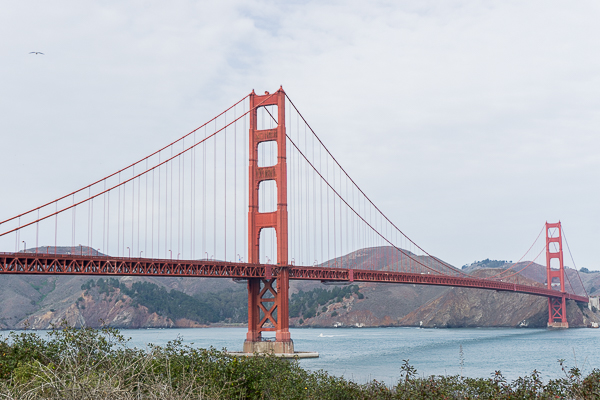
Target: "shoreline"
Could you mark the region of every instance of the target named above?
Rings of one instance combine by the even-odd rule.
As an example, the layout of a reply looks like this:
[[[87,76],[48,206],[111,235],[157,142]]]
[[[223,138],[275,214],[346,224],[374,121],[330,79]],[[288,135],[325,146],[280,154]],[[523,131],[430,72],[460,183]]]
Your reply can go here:
[[[518,330],[541,329],[554,330],[557,328],[545,327],[529,327],[491,326],[474,326],[452,327],[430,327],[408,326],[389,325],[387,326],[322,326],[291,326],[290,329],[300,329],[304,330],[317,329],[347,330],[362,329],[375,329],[404,328],[430,330],[449,330],[472,329],[513,329]],[[180,327],[176,326],[166,327],[140,327],[138,328],[105,326],[107,328],[122,330],[180,330],[203,329],[234,328],[247,329],[247,325],[233,324],[214,324],[212,325],[206,325],[191,327]],[[11,329],[1,328],[0,333],[15,331],[19,332],[34,331],[50,331],[54,329],[16,328]],[[568,330],[577,329],[596,329],[589,326],[575,326],[567,328]],[[90,328],[99,330],[104,327],[92,327],[86,326],[72,329]],[[55,329],[63,329],[60,326]]]

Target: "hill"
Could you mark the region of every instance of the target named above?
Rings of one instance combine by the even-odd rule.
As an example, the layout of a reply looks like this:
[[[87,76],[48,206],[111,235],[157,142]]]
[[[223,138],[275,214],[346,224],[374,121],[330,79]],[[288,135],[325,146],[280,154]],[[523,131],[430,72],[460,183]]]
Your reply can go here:
[[[148,277],[121,277],[117,278],[74,276],[4,275],[0,280],[0,329],[30,328],[45,329],[64,320],[75,326],[100,326],[104,324],[121,328],[172,327],[195,327],[228,324],[244,325],[247,320],[247,299],[246,286],[227,279]],[[520,326],[543,327],[547,319],[547,300],[542,297],[520,294],[473,289],[374,283],[360,283],[349,286],[329,286],[310,281],[291,281],[290,286],[290,325],[300,327],[363,326],[422,326],[427,327]],[[354,262],[358,268],[383,269],[394,251],[390,248],[372,248],[360,250],[325,264]],[[462,267],[473,275],[488,276],[510,266],[517,272],[530,263],[513,264],[503,261],[486,260]],[[533,264],[510,279],[521,283],[545,285],[545,266]],[[570,326],[587,326],[591,321],[600,322],[596,314],[574,303],[568,305]],[[600,293],[600,273],[583,273],[580,278],[588,291]],[[93,251],[84,247],[58,248],[63,253]],[[574,270],[566,270],[571,282],[579,282]]]

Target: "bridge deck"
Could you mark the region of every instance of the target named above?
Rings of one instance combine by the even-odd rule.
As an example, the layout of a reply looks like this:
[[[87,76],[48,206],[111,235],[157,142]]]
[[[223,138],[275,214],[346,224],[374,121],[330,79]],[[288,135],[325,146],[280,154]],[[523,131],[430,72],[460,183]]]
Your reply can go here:
[[[221,278],[267,278],[276,277],[279,267],[270,265],[226,262],[210,260],[183,260],[109,257],[105,256],[61,255],[33,253],[0,253],[0,274],[31,274],[141,276],[198,277]],[[562,292],[541,287],[468,277],[386,271],[377,271],[357,269],[296,266],[290,265],[290,279],[356,282],[374,282],[462,287],[522,293],[546,297],[562,297]],[[589,302],[588,297],[565,293],[566,298],[581,302]]]

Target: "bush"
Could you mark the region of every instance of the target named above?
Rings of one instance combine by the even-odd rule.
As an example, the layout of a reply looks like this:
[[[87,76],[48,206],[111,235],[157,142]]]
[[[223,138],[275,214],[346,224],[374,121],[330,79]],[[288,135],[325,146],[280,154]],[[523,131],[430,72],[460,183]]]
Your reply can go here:
[[[151,346],[148,351],[128,348],[126,340],[114,329],[95,330],[86,328],[78,330],[63,325],[60,329],[53,330],[47,339],[29,332],[10,334],[10,339],[0,342],[2,353],[0,368],[4,379],[0,384],[0,396],[9,398],[48,399],[176,399],[191,398],[214,399],[306,399],[310,398],[329,399],[349,399],[360,393],[360,386],[340,378],[332,377],[322,371],[314,373],[303,370],[295,359],[290,361],[273,356],[255,357],[237,357],[215,349],[196,349],[182,344],[181,340],[170,341],[166,346]]]
[[[127,341],[114,329],[95,330],[86,328],[77,330],[64,325],[43,337],[31,332],[10,333],[9,338],[0,342],[0,397],[14,399],[176,399],[200,398],[205,399],[365,399],[554,399],[558,398],[579,399],[595,399],[600,397],[600,369],[584,377],[579,369],[566,367],[563,360],[558,360],[566,377],[543,383],[537,370],[510,383],[497,371],[488,378],[470,378],[459,376],[441,376],[419,377],[417,370],[405,359],[400,369],[400,376],[397,385],[389,386],[375,380],[361,385],[345,379],[331,376],[324,371],[310,372],[301,368],[297,360],[290,361],[268,355],[261,357],[237,357],[215,349],[196,349],[182,344],[181,340],[173,340],[163,347],[150,345],[149,351],[127,348]]]

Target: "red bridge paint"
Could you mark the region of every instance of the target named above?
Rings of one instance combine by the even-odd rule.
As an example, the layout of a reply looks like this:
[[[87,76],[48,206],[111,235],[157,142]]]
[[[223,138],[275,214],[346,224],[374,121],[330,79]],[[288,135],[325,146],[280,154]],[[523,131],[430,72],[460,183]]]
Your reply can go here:
[[[262,276],[248,277],[248,331],[243,352],[251,353],[255,351],[254,343],[262,341],[262,331],[276,331],[276,342],[280,342],[286,353],[294,353],[289,327],[289,290],[288,247],[287,176],[285,110],[285,93],[282,88],[272,94],[256,95],[253,91],[250,95],[249,164],[249,183],[248,240],[248,259],[251,264],[259,263],[259,248],[261,231],[266,228],[274,228],[276,234],[277,262],[278,270],[274,278],[271,273],[271,266],[265,266]],[[277,189],[277,208],[275,212],[259,213],[259,192],[260,182],[269,180],[275,181]],[[277,129],[257,130],[257,108],[271,105],[277,105]],[[258,145],[263,142],[277,142],[277,165],[268,167],[258,167]]]
[[[134,258],[120,258],[97,256],[54,255],[25,253],[2,253],[0,257],[0,274],[96,275],[133,276],[148,276],[230,278],[267,280],[267,270],[271,269],[271,279],[280,278],[285,270],[290,280],[344,281],[369,282],[447,286],[462,287],[522,293],[558,299],[563,298],[587,303],[589,298],[548,288],[474,278],[441,276],[432,274],[421,274],[354,269],[294,266],[278,266],[243,263],[234,263],[198,260],[181,260]]]
[[[296,126],[300,118],[312,132],[312,129],[280,86],[277,91],[271,94],[257,95],[254,92],[208,122],[215,122],[215,132],[210,135],[206,134],[207,123],[184,136],[181,140],[194,138],[194,143],[179,153],[173,154],[173,146],[177,141],[124,169],[68,195],[19,215],[0,222],[0,237],[15,233],[15,253],[0,253],[0,274],[25,274],[125,276],[150,276],[227,278],[243,279],[247,280],[249,309],[248,330],[244,346],[245,352],[262,351],[267,349],[282,353],[293,353],[293,344],[289,330],[289,315],[288,304],[290,279],[353,282],[374,282],[398,284],[409,284],[451,286],[531,294],[548,298],[549,314],[548,326],[567,328],[566,307],[566,299],[582,302],[590,301],[587,297],[567,292],[565,285],[565,272],[563,263],[562,234],[561,223],[546,223],[546,247],[547,287],[531,286],[505,282],[501,278],[491,279],[475,278],[432,256],[407,237],[382,213],[355,183],[324,146],[325,150],[340,169],[339,174],[341,178],[343,172],[348,179],[346,182],[346,195],[348,191],[348,180],[352,183],[363,196],[363,212],[366,206],[370,207],[369,212],[376,210],[382,218],[372,220],[366,219],[358,212],[352,206],[340,193],[340,186],[332,185],[312,163],[288,134],[286,127],[286,98],[292,106],[288,111],[297,110]],[[176,247],[166,246],[167,228],[167,185],[164,181],[164,214],[164,249],[163,256],[167,257],[167,250],[171,256],[169,259],[161,258],[161,250],[157,250],[159,246],[160,225],[156,230],[157,258],[154,258],[154,219],[152,219],[151,232],[152,254],[150,258],[140,257],[144,249],[148,255],[148,249],[140,247],[140,184],[142,175],[146,177],[146,204],[148,200],[148,176],[152,172],[152,179],[150,196],[152,203],[150,210],[154,218],[154,198],[158,200],[156,218],[159,225],[161,220],[161,186],[160,179],[162,167],[165,178],[168,166],[172,178],[174,166],[186,165],[185,160],[180,164],[167,164],[190,150],[205,143],[203,148],[206,152],[205,142],[227,128],[233,126],[247,114],[250,125],[248,132],[249,138],[248,191],[248,229],[247,233],[248,247],[248,263],[241,262],[242,257],[237,253],[239,262],[214,261],[209,259],[209,253],[205,252],[206,258],[202,260],[179,260],[179,250],[183,256],[183,243],[180,247],[178,238]],[[288,244],[288,229],[292,242],[298,234],[293,230],[294,207],[290,208],[290,218],[288,222],[288,174],[286,154],[286,147],[288,139],[290,152],[295,149],[301,157],[296,159],[306,161],[306,166],[314,169],[313,188],[318,175],[329,197],[330,192],[340,198],[338,215],[335,211],[335,200],[333,204],[334,258],[322,256],[325,267],[318,267],[316,259],[313,266],[303,266],[289,259]],[[92,243],[93,201],[101,202],[103,211],[107,209],[106,218],[102,215],[102,227],[107,229],[106,236],[107,247],[109,242],[110,192],[118,190],[117,237],[123,240],[117,242],[117,255],[140,254],[139,258],[132,257],[88,256],[71,254],[67,255],[40,253],[34,253],[26,249],[26,238],[19,236],[23,228],[35,229],[36,251],[38,247],[38,223],[54,220],[54,253],[57,247],[57,220],[59,214],[72,213],[72,246],[75,246],[75,216],[76,207],[88,203],[88,247],[93,249]],[[394,265],[399,266],[398,271],[373,270],[353,268],[343,256],[339,257],[340,253],[336,253],[336,214],[338,218],[339,234],[346,233],[346,246],[348,246],[348,238],[349,226],[354,227],[354,221],[369,229],[370,237],[363,232],[362,239],[367,238],[365,246],[356,248],[376,248],[378,244],[392,247],[398,254],[389,256],[385,250],[375,256],[384,261],[386,266]],[[121,201],[121,190],[126,184],[132,195],[132,200],[136,198],[133,193],[137,193],[137,214],[138,218],[137,250],[135,253],[133,215],[128,215],[131,220],[131,242],[125,242],[125,189]],[[275,229],[277,258],[276,264],[260,264],[260,237],[263,230],[269,228]],[[265,181],[274,181],[277,189],[276,210],[272,212],[259,212],[260,183]],[[275,142],[277,146],[277,161],[275,165],[259,168],[258,157],[258,145],[265,142]],[[420,257],[393,243],[379,231],[383,225],[384,232],[389,229],[404,236],[415,247],[428,257]],[[276,128],[258,130],[257,117],[257,110],[271,106],[277,106],[276,118],[266,109],[270,116],[276,123]],[[234,113],[234,120],[227,119],[222,128],[216,129],[216,118],[227,116],[227,112],[248,98],[249,110],[244,109],[242,117]],[[348,220],[347,212],[344,226],[339,222],[342,218],[342,202],[351,211],[356,213],[357,219]],[[263,332],[275,332],[275,342],[267,342],[275,345],[264,347]],[[191,200],[189,214],[181,215],[182,222],[191,215],[195,216],[195,207],[199,205]],[[195,135],[203,126],[205,130],[205,139],[196,140]],[[171,153],[166,160],[160,157],[160,152],[171,147]],[[158,162],[153,166],[148,167],[148,159],[158,154]],[[135,165],[140,165],[145,160],[146,170],[140,173],[135,171]],[[172,179],[171,188],[170,212],[173,213],[173,196],[174,187]],[[157,187],[158,196],[155,196],[154,185],[154,170],[158,178]],[[61,204],[60,210],[57,204],[72,196],[72,204]],[[108,178],[116,178],[118,174],[118,183],[106,185]],[[308,197],[311,192],[306,190],[306,185],[298,189]],[[556,291],[552,286],[552,279],[558,280],[559,287]],[[294,186],[294,174],[290,173],[290,191]],[[189,235],[177,226],[177,235],[184,236]],[[121,180],[121,173],[132,168],[131,175],[127,174]],[[22,238],[24,252],[17,252]],[[300,236],[302,242],[309,240],[308,234]],[[312,258],[298,262],[300,264],[312,263]],[[552,260],[558,260],[558,268],[552,268]],[[87,197],[82,200],[74,195],[80,196],[87,191]],[[188,258],[196,258],[194,247]],[[174,219],[171,218],[171,243],[173,240],[172,232]],[[134,201],[127,203],[133,213]],[[214,226],[216,227],[217,214],[214,210]],[[179,198],[177,198],[177,214],[181,211],[179,207]],[[92,194],[92,187],[102,187]],[[202,203],[202,211],[206,213],[206,204]],[[316,250],[317,236],[311,237],[315,242],[314,246]],[[292,128],[294,119],[290,116],[289,121]],[[195,230],[188,233],[195,239]],[[294,158],[290,155],[290,165],[293,165]],[[320,238],[330,239],[321,232]],[[294,257],[294,245],[291,245],[291,252]],[[213,180],[216,189],[216,171]],[[322,145],[322,141],[315,135],[316,140]],[[342,238],[338,236],[341,250]],[[213,205],[216,209],[216,193]],[[102,241],[106,238],[102,230]],[[217,158],[215,154],[214,162],[216,167]],[[40,215],[40,209],[44,209],[43,215]],[[216,254],[216,240],[213,244]],[[224,259],[228,259],[226,249]],[[329,207],[329,198],[327,197],[327,207]],[[225,214],[225,232],[227,219]],[[123,225],[119,222],[123,216]],[[103,249],[108,254],[109,248]],[[329,262],[336,267],[329,267]],[[552,233],[558,231],[557,237]],[[137,181],[137,192],[134,185]],[[123,210],[121,214],[121,204],[123,204]],[[371,241],[374,237],[379,241]],[[185,176],[191,176],[182,174],[181,179]],[[226,161],[222,168],[226,168]],[[184,195],[186,182],[184,181]],[[295,199],[293,193],[290,198]],[[313,199],[318,198],[315,193]],[[21,224],[21,217],[28,217],[23,219]],[[145,230],[148,225],[146,219]],[[212,236],[216,236],[215,229]],[[228,178],[225,172],[224,179]],[[296,205],[293,199],[292,206]],[[332,173],[334,180],[336,175]],[[316,219],[316,213],[312,217]],[[203,244],[202,250],[206,250]],[[176,191],[180,190],[178,185]],[[244,197],[246,192],[244,187]]]
[[[546,222],[545,226],[546,236],[546,254],[547,276],[547,288],[552,290],[552,282],[553,278],[559,278],[561,297],[548,297],[549,315],[548,327],[563,328],[568,328],[568,324],[566,314],[566,295],[564,278],[565,278],[563,257],[562,238],[562,229],[560,221],[557,223],[550,223]],[[551,263],[552,259],[557,259],[559,263],[559,270],[551,269]],[[555,237],[549,233],[552,228],[557,229],[559,235]],[[555,252],[551,252],[551,243],[558,247]]]

